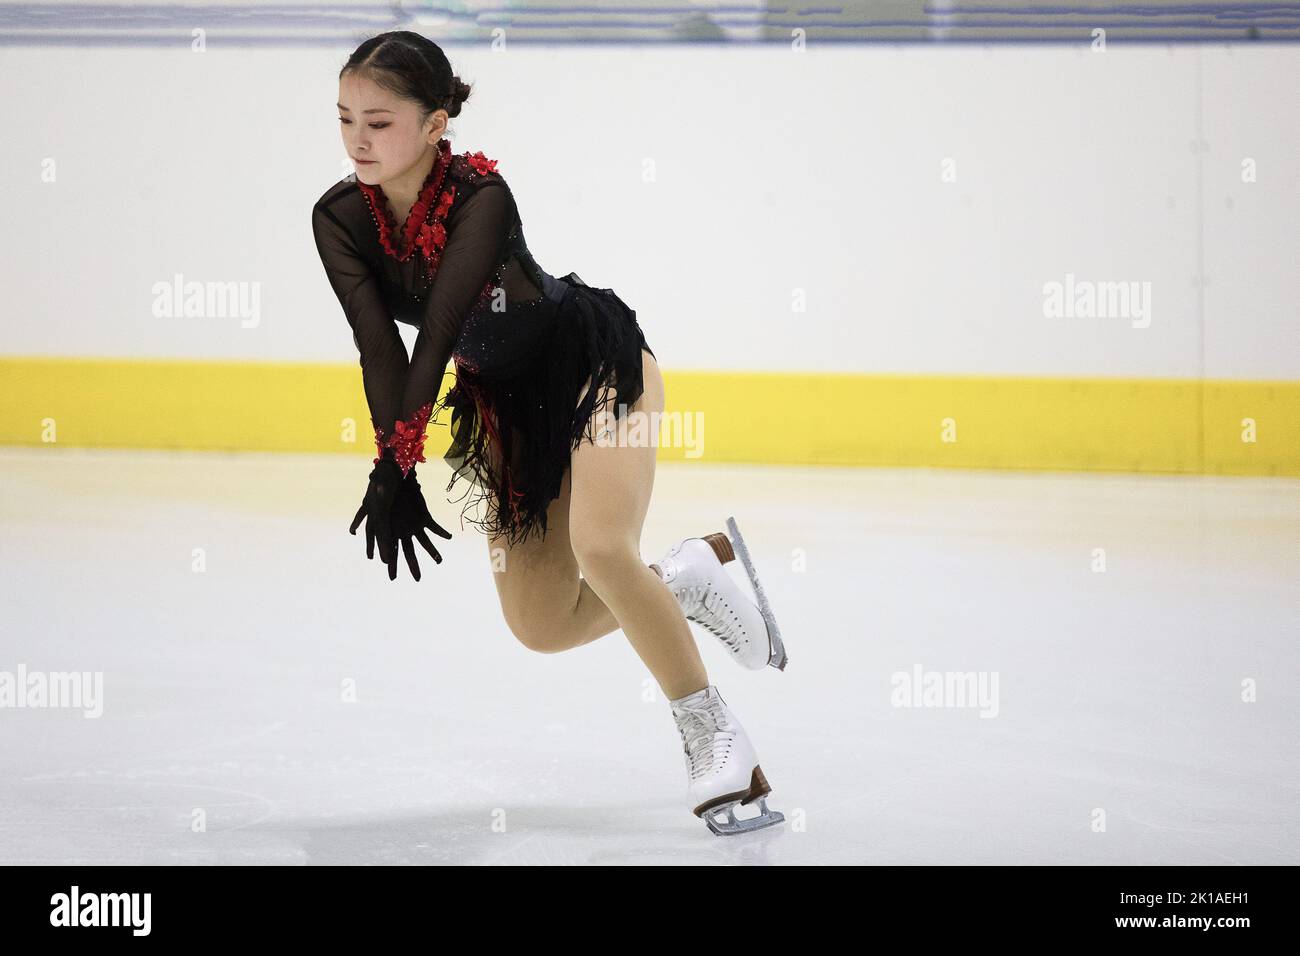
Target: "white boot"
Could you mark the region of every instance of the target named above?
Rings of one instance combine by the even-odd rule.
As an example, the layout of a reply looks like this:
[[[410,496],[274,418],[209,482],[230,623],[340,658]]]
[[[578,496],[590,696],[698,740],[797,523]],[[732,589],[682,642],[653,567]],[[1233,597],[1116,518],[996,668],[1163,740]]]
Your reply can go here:
[[[727,522],[732,534],[731,540],[721,532],[679,541],[657,564],[661,577],[677,599],[688,620],[695,621],[715,635],[742,666],[756,671],[768,665],[784,670],[787,659],[778,628],[733,517]],[[724,565],[735,559],[738,550],[757,597],[757,603],[746,595],[725,570]]]
[[[689,781],[688,790],[693,814],[702,817],[714,835],[732,835],[748,832],[783,822],[784,815],[767,807],[766,798],[771,789],[758,763],[757,755],[743,728],[728,709],[714,685],[669,702],[682,740]],[[734,810],[738,806],[747,805],[756,800],[760,803],[758,816],[737,820]]]

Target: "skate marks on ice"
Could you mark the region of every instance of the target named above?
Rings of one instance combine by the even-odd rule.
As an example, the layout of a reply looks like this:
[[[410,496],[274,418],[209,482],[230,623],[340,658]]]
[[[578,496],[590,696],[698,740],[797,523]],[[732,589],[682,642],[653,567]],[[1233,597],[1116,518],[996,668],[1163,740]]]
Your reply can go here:
[[[506,832],[492,832],[492,807],[487,804],[461,804],[393,815],[358,815],[350,820],[303,821],[299,831],[306,864],[477,865],[769,865],[780,861],[771,851],[778,828],[732,840],[715,839],[690,815],[683,823],[679,806],[660,802],[603,804],[589,803],[582,805],[529,804],[507,808],[509,823]]]
[[[37,798],[43,801],[38,819],[24,819],[7,795],[0,801],[0,830],[5,836],[0,865],[153,865],[230,862],[297,862],[294,854],[260,848],[250,856],[231,849],[234,843],[262,843],[258,839],[234,841],[228,834],[256,828],[277,814],[277,804],[267,795],[218,784],[140,779],[140,773],[121,774],[99,771],[60,781],[47,777],[24,778],[20,783],[24,802]],[[58,799],[71,785],[79,801],[103,792],[104,803],[60,805]],[[194,807],[201,807],[209,817],[206,832],[194,833],[190,829]]]

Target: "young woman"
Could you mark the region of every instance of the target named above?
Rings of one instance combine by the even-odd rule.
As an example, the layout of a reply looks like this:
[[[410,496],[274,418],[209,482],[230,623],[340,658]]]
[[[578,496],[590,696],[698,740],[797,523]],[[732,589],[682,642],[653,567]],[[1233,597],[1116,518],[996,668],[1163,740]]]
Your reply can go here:
[[[737,528],[681,541],[656,565],[642,564],[638,546],[654,480],[656,440],[640,446],[606,440],[620,411],[628,417],[664,411],[664,387],[658,364],[631,310],[612,290],[589,287],[573,273],[555,279],[529,255],[513,194],[496,166],[483,152],[453,154],[444,133],[470,93],[435,42],[402,30],[367,39],[340,71],[338,101],[343,143],[357,173],[327,189],[313,207],[313,229],[322,264],[354,334],[377,450],[364,499],[349,528],[354,535],[364,519],[368,558],[377,544],[390,579],[396,579],[399,545],[414,580],[421,579],[413,539],[442,562],[425,529],[451,537],[429,514],[416,477],[429,422],[442,407],[450,409],[449,486],[462,477],[480,494],[465,505],[484,504],[487,517],[472,521],[486,532],[505,623],[526,647],[549,653],[580,646],[621,628],[668,698],[682,738],[693,810],[716,833],[736,833],[780,823],[784,816],[766,808],[767,783],[745,732],[709,681],[687,622],[694,619],[721,639],[739,663],[751,669],[786,664],[779,634]],[[758,602],[743,593],[723,568],[740,551]],[[441,402],[437,400],[448,358],[455,360],[455,383]],[[409,357],[394,321],[419,329]],[[760,815],[738,821],[733,808],[758,800]]]

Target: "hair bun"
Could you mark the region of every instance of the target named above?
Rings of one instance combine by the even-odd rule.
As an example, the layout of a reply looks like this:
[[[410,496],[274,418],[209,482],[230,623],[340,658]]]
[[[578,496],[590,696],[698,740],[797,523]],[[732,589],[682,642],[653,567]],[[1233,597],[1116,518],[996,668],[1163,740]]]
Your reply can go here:
[[[454,75],[451,82],[451,89],[446,109],[450,118],[459,115],[461,105],[468,98],[472,88]]]

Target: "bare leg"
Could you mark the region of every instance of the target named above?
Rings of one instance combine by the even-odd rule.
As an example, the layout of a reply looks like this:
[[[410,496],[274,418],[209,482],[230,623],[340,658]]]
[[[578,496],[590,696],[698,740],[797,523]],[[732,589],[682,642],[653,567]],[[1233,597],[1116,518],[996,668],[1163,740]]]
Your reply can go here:
[[[619,624],[613,613],[580,575],[580,570],[570,544],[568,523],[571,492],[571,470],[564,475],[560,496],[548,508],[548,531],[545,539],[533,537],[512,547],[504,537],[487,537],[489,558],[504,617],[512,632],[527,648],[543,653],[555,653],[587,644],[619,629]]]
[[[653,442],[642,445],[603,444],[584,441],[573,454],[571,465],[572,490],[568,525],[572,550],[587,585],[613,614],[637,653],[670,699],[685,696],[707,686],[707,674],[685,615],[657,573],[640,560],[640,538],[653,487],[656,447]],[[664,408],[663,379],[654,357],[642,351],[645,392],[626,414],[662,412]]]

